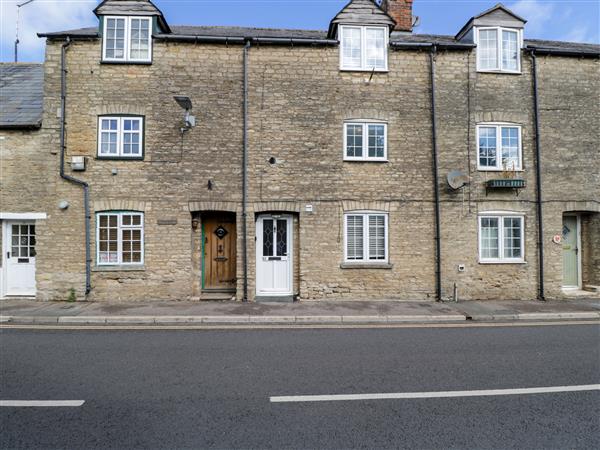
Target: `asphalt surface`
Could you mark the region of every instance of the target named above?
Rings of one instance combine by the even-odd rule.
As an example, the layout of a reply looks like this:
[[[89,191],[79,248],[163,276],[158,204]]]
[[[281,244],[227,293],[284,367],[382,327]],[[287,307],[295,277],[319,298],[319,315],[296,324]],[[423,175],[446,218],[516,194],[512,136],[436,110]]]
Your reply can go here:
[[[24,408],[0,407],[0,447],[5,448],[464,448],[600,448],[600,391],[485,397],[304,403],[269,403],[269,396],[409,392],[519,388],[600,384],[600,327],[596,325],[555,326],[375,329],[169,330],[135,331],[0,330],[0,400],[86,400],[79,408]]]

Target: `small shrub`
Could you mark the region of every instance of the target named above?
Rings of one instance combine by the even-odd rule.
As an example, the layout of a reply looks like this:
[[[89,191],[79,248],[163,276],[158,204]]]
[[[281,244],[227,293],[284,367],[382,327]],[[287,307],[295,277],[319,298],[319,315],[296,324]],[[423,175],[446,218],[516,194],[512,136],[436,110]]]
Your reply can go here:
[[[67,301],[70,302],[75,302],[76,300],[76,294],[74,288],[71,288],[69,291],[69,296],[68,294]]]

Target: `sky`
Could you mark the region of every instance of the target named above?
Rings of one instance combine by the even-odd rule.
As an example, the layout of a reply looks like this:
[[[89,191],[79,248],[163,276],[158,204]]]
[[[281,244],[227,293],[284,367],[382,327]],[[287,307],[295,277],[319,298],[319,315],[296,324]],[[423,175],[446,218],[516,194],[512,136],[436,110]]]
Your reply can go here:
[[[327,29],[330,20],[349,0],[154,0],[155,4],[160,8],[170,25],[231,25],[280,28]],[[505,0],[504,5],[526,19],[525,38],[600,43],[600,0]],[[44,39],[37,38],[36,33],[66,30],[92,26],[97,26],[98,22],[92,11],[100,0],[36,0],[21,8],[19,23],[19,61],[44,61]],[[414,0],[414,14],[420,18],[420,25],[415,29],[414,33],[448,34],[453,35],[473,16],[495,5],[499,0]],[[26,0],[0,0],[0,61],[9,62],[14,60],[16,5]]]

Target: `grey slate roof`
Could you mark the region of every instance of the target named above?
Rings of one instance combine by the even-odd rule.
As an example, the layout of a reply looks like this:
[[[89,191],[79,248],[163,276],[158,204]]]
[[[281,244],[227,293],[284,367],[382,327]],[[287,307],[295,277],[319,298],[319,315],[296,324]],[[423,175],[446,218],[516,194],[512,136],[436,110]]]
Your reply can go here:
[[[104,0],[94,9],[94,13],[98,15],[115,14],[133,14],[138,13],[151,15],[160,13],[160,11],[151,1],[133,0]]]
[[[171,26],[174,35],[189,36],[215,36],[228,37],[277,38],[306,39],[326,39],[328,32],[324,30],[272,29],[268,28],[258,28],[227,26]],[[529,47],[563,50],[571,52],[582,52],[600,56],[600,45],[595,44],[529,39],[525,39],[525,45]],[[453,36],[445,35],[420,34],[401,32],[393,32],[390,37],[390,43],[425,43],[456,44],[460,42]],[[64,38],[68,36],[75,38],[98,38],[98,30],[94,27],[59,32],[40,34],[40,37],[57,38]]]
[[[43,87],[44,73],[42,64],[22,63],[0,63],[0,128],[39,128],[42,122],[43,102]]]
[[[365,24],[387,26],[393,27],[396,23],[385,11],[372,0],[351,0],[331,21],[328,33],[328,38],[334,38],[336,33],[337,24],[354,24],[363,25]]]
[[[169,32],[171,31],[162,12],[149,0],[104,0],[94,9],[94,13],[98,16],[103,15],[117,15],[140,16],[157,16],[160,27],[165,32]]]

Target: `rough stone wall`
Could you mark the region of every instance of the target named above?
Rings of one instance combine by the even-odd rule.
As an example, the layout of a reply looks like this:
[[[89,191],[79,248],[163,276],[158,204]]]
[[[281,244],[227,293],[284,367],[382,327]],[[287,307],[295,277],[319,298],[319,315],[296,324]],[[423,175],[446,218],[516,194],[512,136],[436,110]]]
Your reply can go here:
[[[239,201],[241,196],[242,88],[241,47],[155,45],[153,65],[122,65],[100,64],[100,42],[74,42],[67,52],[67,162],[75,155],[87,156],[87,170],[83,172],[67,172],[90,183],[92,262],[92,292],[88,298],[94,300],[186,299],[192,297],[192,240],[190,203],[197,201]],[[62,255],[60,269],[43,270],[51,274],[49,282],[40,286],[39,298],[53,298],[73,284],[81,298],[84,272],[84,221],[81,190],[61,180],[57,185],[55,196],[71,203],[70,208],[48,221],[56,242],[67,243],[46,248],[46,255],[55,261],[62,248],[70,253]],[[111,270],[95,266],[96,213],[105,210],[136,210],[145,212],[145,253],[144,270]],[[98,117],[102,114],[142,114],[145,118],[144,161],[104,160],[96,158]],[[47,94],[44,127],[58,127],[58,120],[52,114],[58,106],[60,92],[59,43],[47,44],[46,86]],[[173,99],[173,95],[189,95],[193,100],[197,126],[181,136],[183,112]],[[212,183],[212,191],[207,188],[209,179]]]
[[[600,213],[587,214],[582,216],[581,225],[581,233],[582,282],[583,286],[600,286]]]
[[[562,247],[552,243],[552,236],[562,233],[562,217],[565,212],[600,213],[600,169],[598,161],[600,136],[600,61],[596,59],[578,59],[546,56],[538,58],[540,101],[543,203],[544,213],[545,275],[548,298],[562,298]],[[600,279],[600,264],[583,267],[583,272],[589,271],[589,278]]]
[[[522,61],[522,75],[482,73],[476,72],[476,56],[474,52],[447,52],[436,55],[436,83],[440,196],[441,200],[442,272],[442,296],[450,299],[456,282],[459,299],[491,299],[504,297],[530,299],[537,296],[537,248],[536,241],[537,219],[535,211],[534,129],[531,68],[525,56]],[[522,126],[522,172],[516,172],[515,177],[526,179],[527,187],[519,192],[512,190],[486,190],[485,184],[488,179],[503,178],[502,172],[479,171],[477,166],[478,158],[477,125],[484,122],[504,122]],[[479,262],[478,216],[485,211],[508,211],[524,213],[525,219],[525,264],[483,264]],[[457,169],[469,176],[470,184],[454,192],[447,184],[447,174]],[[465,272],[459,272],[458,265],[465,265]]]
[[[260,47],[250,49],[249,105],[250,149],[249,172],[251,201],[292,201],[298,203],[302,212],[308,204],[313,205],[314,213],[300,215],[300,298],[401,298],[426,299],[431,297],[433,273],[432,258],[433,240],[431,152],[427,54],[418,52],[389,52],[389,73],[375,74],[369,82],[371,73],[339,72],[339,49]],[[343,212],[354,210],[375,210],[389,212],[389,257],[392,268],[362,269],[340,268],[344,257]],[[388,123],[388,163],[343,161],[343,122],[350,119],[377,119]],[[269,158],[275,158],[276,164],[269,164]]]
[[[17,213],[46,212],[47,201],[49,197],[47,177],[49,167],[47,154],[40,151],[42,140],[42,134],[40,130],[17,130],[1,129],[0,134],[0,211],[6,213]],[[37,234],[43,230],[43,220],[36,220]],[[2,222],[0,218],[0,249],[2,249]],[[2,266],[4,257],[0,257],[0,269]]]
[[[389,50],[389,73],[340,73],[338,48],[260,46],[249,49],[249,123],[248,288],[250,300],[255,294],[255,218],[264,211],[292,212],[298,221],[294,284],[300,298],[372,298],[433,299],[435,293],[433,187],[428,52]],[[133,209],[145,212],[145,263],[142,271],[109,270],[93,267],[91,300],[185,299],[198,297],[198,237],[192,232],[191,219],[204,209],[236,212],[238,233],[237,296],[241,300],[243,285],[241,211],[242,104],[242,47],[232,46],[154,43],[153,65],[100,64],[100,42],[75,42],[68,51],[67,163],[74,154],[88,156],[87,171],[71,174],[90,182],[92,217],[92,256],[95,261],[95,212],[110,209]],[[449,298],[456,282],[462,299],[519,298],[537,297],[537,218],[535,210],[534,136],[531,64],[524,55],[522,75],[476,74],[474,52],[441,52],[437,57],[438,137],[442,215],[443,296]],[[598,106],[593,100],[598,84],[598,61],[543,57],[540,62],[545,213],[546,279],[550,297],[561,297],[562,255],[550,238],[561,230],[562,212],[570,210],[595,210],[600,196],[597,164]],[[51,193],[45,201],[49,214],[45,236],[40,243],[38,269],[38,295],[41,299],[62,298],[73,288],[83,299],[84,265],[84,221],[81,189],[58,179],[58,137],[60,93],[59,44],[49,42],[46,55],[45,154],[52,157]],[[524,189],[517,195],[512,191],[485,191],[484,184],[493,174],[477,171],[476,123],[486,121],[513,122],[522,125]],[[343,269],[343,212],[354,210],[377,210],[389,213],[389,268]],[[525,264],[478,264],[477,213],[493,210],[523,211],[525,218]],[[144,161],[101,160],[96,158],[98,118],[100,114],[140,114],[145,116]],[[388,162],[343,162],[343,121],[349,119],[377,119],[388,122]],[[184,112],[173,101],[173,95],[191,96],[198,125],[182,137],[179,130]],[[445,176],[457,168],[470,174],[471,185],[455,193],[447,190]],[[71,206],[60,212],[55,204],[64,198]],[[466,264],[465,272],[457,272],[457,264]],[[304,210],[313,204],[313,214]]]

